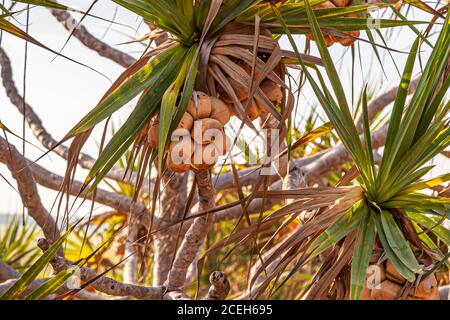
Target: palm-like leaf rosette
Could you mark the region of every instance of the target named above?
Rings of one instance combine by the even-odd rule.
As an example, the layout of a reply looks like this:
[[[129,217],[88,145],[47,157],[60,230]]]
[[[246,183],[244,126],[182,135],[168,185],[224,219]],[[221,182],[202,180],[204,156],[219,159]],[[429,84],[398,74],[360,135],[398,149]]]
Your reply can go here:
[[[261,267],[257,274],[261,274],[274,257],[282,257],[281,261],[254,293],[257,297],[274,279],[278,280],[286,268],[294,263],[291,274],[307,262],[320,254],[331,251],[328,267],[318,273],[309,292],[309,297],[323,297],[351,264],[351,277],[344,292],[354,299],[360,297],[374,246],[378,246],[400,274],[411,284],[426,271],[416,258],[417,253],[425,253],[435,261],[444,257],[424,231],[429,229],[450,246],[448,230],[435,227],[449,211],[449,199],[425,195],[421,190],[450,179],[449,174],[430,180],[420,180],[431,168],[425,164],[450,144],[447,114],[450,103],[444,101],[449,86],[448,65],[450,50],[450,26],[447,18],[411,101],[406,103],[409,82],[419,46],[425,39],[421,36],[414,44],[408,59],[390,118],[386,144],[380,165],[376,166],[373,158],[367,110],[367,99],[363,100],[364,136],[360,137],[355,125],[338,75],[327,48],[335,41],[348,46],[358,39],[360,30],[365,30],[370,38],[371,18],[367,13],[369,8],[394,7],[390,4],[364,4],[360,1],[349,2],[307,1],[209,0],[112,0],[169,35],[167,41],[154,48],[148,48],[136,62],[122,73],[93,109],[62,139],[61,143],[73,139],[70,148],[63,192],[67,192],[72,182],[79,153],[95,127],[108,119],[117,111],[138,96],[138,101],[130,115],[109,141],[102,141],[100,154],[84,183],[84,188],[94,189],[123,155],[131,150],[131,167],[134,159],[139,159],[138,184],[142,181],[150,162],[156,161],[159,175],[163,172],[172,134],[192,120],[213,123],[216,107],[225,110],[223,104],[211,102],[218,99],[227,106],[227,112],[236,116],[247,126],[256,131],[252,121],[264,113],[277,121],[281,139],[285,138],[288,119],[293,110],[295,99],[286,77],[289,66],[302,70],[342,142],[353,159],[360,183],[354,186],[322,187],[283,191],[255,191],[254,195],[295,199],[292,203],[263,218],[261,223],[233,235],[233,241],[245,239],[267,225],[272,225],[284,219],[280,230],[305,211],[314,211],[313,216],[281,244]],[[300,53],[293,40],[293,34],[304,34],[317,43],[321,58]],[[377,28],[404,26],[413,27],[421,21],[378,19]],[[294,51],[282,50],[278,41],[283,34],[289,38]],[[208,112],[200,117],[199,99],[206,96],[209,102]],[[0,28],[12,33],[20,34],[12,25],[6,24],[5,16],[0,16]],[[331,86],[329,90],[317,66],[325,67]],[[191,168],[202,171],[210,167],[187,166],[182,168],[172,166],[173,171]],[[49,1],[21,1],[46,6],[57,5]],[[193,133],[191,141],[203,144]],[[217,128],[223,131],[224,122]]]
[[[429,195],[421,191],[449,180],[450,175],[446,174],[430,179],[422,179],[434,167],[426,164],[450,145],[450,132],[448,124],[449,101],[445,98],[450,84],[448,73],[450,53],[450,25],[447,17],[415,91],[407,103],[408,90],[414,65],[420,46],[420,37],[416,40],[411,48],[389,120],[386,142],[380,165],[376,165],[373,155],[366,94],[363,94],[362,109],[364,124],[364,134],[360,136],[352,118],[343,89],[320,29],[317,18],[307,1],[307,13],[328,76],[332,81],[333,93],[317,82],[305,67],[305,72],[321,104],[343,144],[356,164],[341,181],[341,185],[349,182],[359,175],[359,184],[354,186],[321,187],[260,192],[259,196],[293,200],[292,202],[264,218],[258,228],[263,230],[279,221],[283,221],[272,239],[288,225],[308,212],[313,214],[271,252],[252,277],[251,285],[270,267],[271,271],[258,286],[253,288],[250,296],[257,297],[263,294],[268,286],[275,283],[274,291],[300,268],[320,255],[324,255],[322,266],[314,278],[306,295],[308,299],[343,298],[359,299],[366,288],[366,280],[369,263],[383,265],[386,260],[391,273],[404,285],[404,293],[412,292],[441,264],[448,264],[448,255],[444,254],[431,238],[436,238],[450,246],[450,231],[441,225],[450,211],[449,198]],[[256,226],[240,231],[209,250],[208,254],[230,242],[241,242],[254,236]],[[400,298],[400,289],[397,294],[388,298]],[[322,81],[322,76],[318,72],[318,78]]]
[[[287,32],[298,34],[312,34],[304,2],[286,1],[275,4],[264,1],[211,1],[174,1],[116,0],[115,2],[140,16],[146,21],[170,35],[167,41],[158,47],[147,51],[117,79],[95,108],[72,129],[61,142],[74,138],[70,152],[70,159],[66,176],[66,185],[70,183],[75,160],[94,127],[104,121],[131,100],[140,95],[139,101],[126,121],[105,146],[85,182],[93,190],[126,150],[133,146],[135,158],[141,153],[144,160],[151,161],[157,156],[159,172],[163,170],[163,159],[170,141],[171,133],[175,130],[186,111],[195,90],[230,102],[232,113],[253,129],[252,119],[257,118],[251,112],[257,102],[257,113],[266,112],[279,121],[280,130],[285,126],[285,121],[292,110],[294,101],[288,86],[284,81],[285,67],[302,63],[308,66],[322,65],[320,58],[279,49],[278,38]],[[357,30],[369,30],[368,17],[365,13],[369,8],[389,6],[385,4],[369,5],[356,5],[315,10],[319,24],[324,34],[333,34],[337,37],[353,39],[349,32]],[[149,129],[149,123],[158,116],[158,147],[152,147],[148,140],[142,138]],[[422,22],[381,19],[379,23],[380,28],[416,24]],[[270,93],[274,85],[283,90],[282,98],[271,99]],[[361,18],[349,18],[348,14],[361,13]],[[317,5],[326,1],[312,1],[310,5]],[[243,99],[240,91],[243,87],[246,91]],[[264,91],[268,81],[272,87]],[[143,160],[143,167],[148,167]]]

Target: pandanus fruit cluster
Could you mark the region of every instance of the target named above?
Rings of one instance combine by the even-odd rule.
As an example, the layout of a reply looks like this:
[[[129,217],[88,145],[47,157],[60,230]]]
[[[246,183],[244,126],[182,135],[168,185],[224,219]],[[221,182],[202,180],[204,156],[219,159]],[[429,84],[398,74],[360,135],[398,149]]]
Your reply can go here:
[[[205,69],[200,68],[197,86],[177,127],[173,132],[167,149],[166,164],[171,171],[181,173],[191,169],[198,171],[210,168],[216,164],[219,157],[225,155],[231,147],[231,140],[226,136],[224,128],[232,116],[236,116],[240,119],[248,123],[257,119],[263,114],[269,111],[277,113],[276,108],[283,102],[282,73],[281,54],[268,72],[262,73],[271,51],[279,45],[267,29],[261,27],[261,35],[256,60],[253,65],[252,41],[236,44],[242,39],[242,34],[247,35],[253,39],[255,31],[254,27],[237,23],[231,23],[226,26],[210,51]],[[159,119],[156,115],[144,129],[147,134],[147,140],[153,150],[158,148],[159,134]],[[209,75],[204,79],[199,75]]]
[[[364,300],[398,300],[402,299],[411,300],[439,300],[439,290],[437,280],[434,274],[424,275],[418,279],[417,283],[409,286],[407,285],[407,281],[395,268],[391,261],[387,260],[380,264],[373,264],[369,266],[367,276],[366,283],[362,292],[361,299]]]
[[[192,168],[198,171],[204,170],[211,167],[217,162],[219,157],[224,155],[228,152],[231,145],[231,140],[225,135],[224,126],[229,122],[232,112],[229,108],[223,101],[216,97],[208,95],[200,91],[196,91],[189,102],[187,110],[183,115],[177,127],[172,133],[167,155],[166,160],[167,167],[173,172],[182,173]],[[148,131],[148,141],[153,148],[157,148],[158,144],[159,120],[155,118]]]
[[[208,169],[216,164],[219,157],[225,155],[231,147],[231,139],[225,135],[224,127],[235,113],[232,99],[218,86],[217,91],[219,97],[208,95],[200,91],[195,91],[177,127],[172,134],[166,159],[166,165],[171,171],[179,173],[185,172],[191,168],[198,171]],[[247,117],[252,121],[260,117],[261,113],[265,112],[264,108],[259,104],[255,98],[250,99],[250,88],[231,78],[227,78],[234,92],[245,109]],[[283,96],[281,86],[267,78],[261,81],[260,89],[271,102],[275,106],[282,102]],[[147,130],[149,143],[155,150],[158,146],[159,121],[156,116],[150,123]],[[240,65],[250,76],[252,72],[252,67],[241,60],[235,59],[236,63]],[[259,71],[254,70],[254,78],[261,77]],[[273,70],[279,74],[280,70]]]

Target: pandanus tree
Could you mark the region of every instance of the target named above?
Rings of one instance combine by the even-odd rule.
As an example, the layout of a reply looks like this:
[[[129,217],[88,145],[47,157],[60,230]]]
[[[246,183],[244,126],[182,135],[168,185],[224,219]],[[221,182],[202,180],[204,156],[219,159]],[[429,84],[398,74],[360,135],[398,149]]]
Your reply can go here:
[[[449,83],[447,73],[450,43],[449,28],[447,19],[412,100],[406,104],[408,85],[421,39],[416,41],[408,58],[392,113],[382,160],[378,167],[374,162],[367,113],[367,100],[363,99],[364,133],[362,140],[356,128],[336,69],[326,48],[334,41],[349,45],[359,36],[359,30],[368,30],[370,18],[365,14],[370,5],[362,4],[338,7],[321,5],[326,1],[284,1],[277,3],[261,1],[128,1],[116,0],[118,4],[136,13],[146,21],[170,35],[165,43],[147,52],[120,76],[95,108],[70,131],[63,141],[74,138],[65,182],[69,185],[74,162],[94,126],[105,120],[134,97],[141,94],[138,103],[124,124],[104,147],[85,182],[92,191],[127,149],[133,146],[133,160],[141,153],[141,177],[150,162],[156,159],[159,175],[163,172],[172,133],[181,128],[191,130],[193,122],[213,118],[212,112],[226,114],[221,124],[218,117],[208,128],[215,125],[221,130],[231,115],[235,115],[248,127],[256,129],[252,122],[262,114],[275,119],[283,140],[286,134],[286,123],[293,109],[294,97],[285,80],[286,67],[297,66],[304,72],[340,139],[353,158],[359,183],[352,187],[312,188],[288,191],[254,191],[269,196],[300,199],[264,218],[261,224],[272,224],[288,215],[284,225],[293,220],[303,211],[317,209],[317,213],[273,253],[272,258],[283,254],[283,260],[259,288],[258,294],[293,261],[297,259],[293,272],[308,260],[332,248],[328,265],[318,273],[309,293],[309,297],[323,297],[329,287],[340,288],[335,280],[343,281],[346,289],[334,294],[338,299],[348,295],[353,299],[361,297],[373,246],[377,245],[403,278],[412,284],[430,263],[416,260],[418,252],[427,254],[433,261],[443,258],[422,228],[431,228],[449,209],[449,200],[417,193],[423,188],[447,179],[447,175],[428,181],[419,180],[432,168],[423,165],[446,147],[449,141],[447,122],[448,103],[444,103]],[[306,34],[317,42],[321,58],[300,53],[293,40],[292,34]],[[281,50],[278,40],[283,34],[288,36],[295,51]],[[415,23],[410,21],[379,20],[379,28]],[[200,156],[203,165],[190,165],[198,174],[199,184],[208,166]],[[328,90],[316,66],[324,66],[333,89]],[[195,148],[181,157],[189,163],[182,168],[169,165],[174,171],[186,171]],[[213,209],[210,200],[204,199],[210,205],[201,207],[205,212]],[[261,267],[260,273],[270,261],[270,257]],[[193,137],[196,143],[203,144],[202,139]],[[350,271],[350,278],[341,276]],[[442,237],[448,239],[447,231]],[[261,185],[263,178],[255,186]],[[346,269],[350,263],[351,271]]]
[[[421,42],[417,39],[411,48],[391,113],[387,133],[386,142],[380,164],[375,164],[371,142],[371,130],[368,119],[367,97],[364,91],[362,105],[364,134],[360,136],[354,123],[340,82],[315,16],[307,2],[306,8],[327,74],[332,81],[332,91],[316,82],[309,71],[304,72],[313,85],[316,95],[343,144],[353,159],[354,165],[341,180],[338,187],[322,187],[264,192],[264,196],[295,200],[267,217],[261,223],[261,228],[282,219],[283,223],[276,233],[280,232],[307,211],[314,211],[311,216],[271,252],[255,273],[252,283],[275,261],[270,274],[258,287],[254,288],[253,297],[259,297],[273,280],[275,290],[304,265],[319,255],[325,254],[324,263],[312,282],[306,295],[308,299],[343,298],[358,299],[397,299],[401,298],[434,299],[438,297],[437,283],[432,274],[440,264],[448,264],[448,258],[429,236],[430,232],[443,242],[449,244],[449,230],[439,225],[449,216],[449,198],[426,195],[422,190],[448,180],[450,176],[446,174],[430,179],[422,179],[434,167],[426,164],[449,145],[448,111],[450,104],[446,96],[449,87],[448,64],[450,51],[449,20],[447,16],[442,30],[422,74],[416,90],[410,101],[406,100],[414,64]],[[378,267],[371,286],[366,282],[369,263]],[[233,241],[247,239],[251,228],[233,237]],[[349,187],[343,186],[357,177],[357,184]],[[291,265],[288,276],[282,279],[282,273]]]
[[[214,186],[211,181],[210,169],[235,141],[225,135],[224,127],[234,115],[247,127],[260,134],[253,121],[259,118],[261,127],[279,130],[279,139],[275,142],[267,135],[267,150],[277,143],[286,149],[263,163],[260,167],[271,167],[271,161],[289,154],[292,149],[334,129],[355,164],[340,180],[336,186],[293,188],[289,190],[267,190],[268,177],[260,175],[253,181],[251,195],[244,196],[234,167],[239,200],[225,207],[242,206],[244,212],[251,201],[257,198],[290,199],[289,203],[267,215],[261,215],[257,224],[250,224],[210,247],[199,261],[200,270],[205,257],[226,246],[256,239],[260,231],[277,225],[273,239],[296,221],[302,220],[292,232],[272,249],[269,240],[259,253],[269,250],[250,280],[250,298],[262,297],[270,286],[275,291],[304,265],[320,256],[322,263],[305,296],[309,298],[328,298],[343,299],[376,298],[389,290],[368,288],[366,282],[368,265],[379,265],[382,272],[378,285],[384,287],[393,283],[385,280],[384,271],[397,280],[391,298],[413,296],[417,288],[431,278],[435,267],[448,259],[428,234],[432,232],[449,246],[449,231],[439,225],[449,212],[449,199],[428,195],[420,191],[449,180],[448,174],[432,179],[422,179],[433,167],[425,165],[450,144],[448,122],[448,64],[450,52],[450,33],[449,18],[420,2],[410,2],[417,8],[433,14],[443,25],[412,98],[408,101],[408,89],[417,55],[422,44],[430,42],[413,26],[424,22],[401,19],[377,19],[377,29],[407,26],[419,34],[410,51],[390,117],[385,147],[380,162],[374,159],[368,114],[366,90],[362,96],[363,134],[357,130],[339,75],[327,48],[334,44],[349,46],[359,39],[361,30],[366,33],[375,51],[372,33],[373,19],[367,12],[373,8],[391,8],[398,17],[402,17],[394,5],[387,3],[367,4],[363,1],[335,1],[175,0],[112,0],[141,17],[153,29],[146,37],[150,42],[164,33],[169,36],[154,49],[149,46],[141,56],[121,74],[97,104],[59,143],[71,140],[66,173],[61,191],[68,194],[73,182],[79,154],[94,128],[104,122],[127,103],[139,96],[136,105],[126,120],[108,141],[103,136],[99,155],[80,189],[94,195],[99,184],[125,154],[128,158],[127,171],[137,165],[135,200],[152,163],[157,167],[156,185],[167,175],[193,170],[199,201],[198,213],[189,217],[192,222],[179,248],[187,253],[182,257],[175,257],[165,285],[168,292],[178,292],[183,288],[187,270],[199,251],[203,241],[194,235],[206,236],[210,223],[210,214],[216,211]],[[292,145],[291,124],[295,101],[294,89],[289,83],[289,69],[299,69],[311,86],[330,122]],[[299,49],[292,36],[302,34],[317,44],[320,56],[312,56]],[[13,25],[0,16],[0,29],[23,37]],[[19,1],[70,10],[50,1],[24,1]],[[194,194],[190,192],[181,225],[186,219]],[[293,50],[282,49],[279,42],[285,35]],[[322,67],[326,71],[330,86],[321,73]],[[160,188],[154,188],[153,206]],[[217,130],[214,136],[206,134],[208,129]],[[147,238],[153,233],[150,226]]]
[[[191,101],[198,107],[198,100],[193,92],[200,92],[219,99],[229,104],[229,110],[250,128],[256,129],[252,122],[263,111],[278,121],[281,130],[293,107],[293,96],[284,80],[285,68],[292,65],[311,67],[322,65],[323,61],[319,58],[281,49],[278,43],[279,36],[285,34],[311,34],[311,27],[308,19],[305,2],[283,1],[276,4],[264,1],[116,1],[115,2],[141,16],[144,20],[169,34],[168,40],[156,48],[148,51],[119,77],[94,109],[81,120],[66,136],[63,141],[74,138],[71,147],[71,155],[75,158],[94,127],[106,119],[132,99],[140,95],[139,101],[128,119],[105,146],[86,180],[92,190],[131,145],[137,153],[142,153],[146,159],[157,158],[159,173],[162,172],[165,154],[172,132],[177,128]],[[363,14],[371,7],[382,7],[386,4],[360,5],[327,8],[315,10],[318,24],[329,37],[333,35],[337,42],[343,38],[353,41],[357,38],[355,32],[369,29],[371,19]],[[378,22],[380,28],[415,24],[419,22],[382,19]],[[157,115],[157,139],[143,139],[152,128],[152,119]],[[149,39],[156,38],[159,32],[151,32]],[[322,4],[326,1],[312,1],[310,5]],[[358,18],[349,18],[348,14],[359,14]],[[69,164],[67,178],[73,166]]]

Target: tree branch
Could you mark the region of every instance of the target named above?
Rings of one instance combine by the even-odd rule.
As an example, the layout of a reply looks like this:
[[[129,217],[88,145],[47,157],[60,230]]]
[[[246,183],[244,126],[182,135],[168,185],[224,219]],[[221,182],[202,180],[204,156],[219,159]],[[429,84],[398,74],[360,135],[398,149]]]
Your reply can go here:
[[[138,239],[138,233],[140,224],[138,223],[138,219],[130,215],[128,218],[128,225],[126,230],[127,236],[125,241],[125,245],[124,256],[128,257],[126,261],[124,261],[123,272],[123,279],[124,283],[128,283],[132,284],[136,283],[137,261],[138,246],[135,244]]]
[[[166,300],[192,300],[182,291],[170,291],[165,293],[163,299]]]
[[[0,283],[10,279],[18,278],[20,275],[20,273],[6,263],[1,260],[0,261]]]
[[[160,197],[160,204],[155,215],[158,218],[168,222],[173,222],[181,218],[180,213],[182,214],[186,203],[187,193],[186,195],[187,179],[187,175],[175,174],[170,177],[166,175],[162,176],[163,188]],[[153,270],[153,285],[163,285],[166,280],[170,270],[173,257],[177,249],[177,240],[179,224],[160,231],[153,241],[154,256],[153,259],[154,263]],[[182,231],[181,237],[185,234]]]
[[[118,211],[130,214],[134,217],[140,219],[144,225],[150,225],[151,214],[146,207],[144,203],[140,202],[136,202],[131,198],[121,194],[110,192],[100,188],[97,189],[95,201],[101,204],[105,205]],[[40,185],[53,190],[60,190],[62,184],[64,179],[63,177],[49,171],[35,163],[28,160],[28,164],[36,182]],[[78,196],[85,199],[92,200],[93,193],[87,194],[86,187],[82,193],[79,192],[84,185],[80,182],[75,180],[71,185],[69,192],[71,196]],[[161,223],[159,219],[155,217],[154,222],[155,225],[160,225]]]
[[[161,287],[154,287],[126,284],[115,280],[106,276],[101,276],[90,285],[97,290],[106,294],[114,296],[129,296],[137,299],[152,300],[161,300],[165,288]],[[63,270],[66,270],[73,266],[73,263],[59,255],[55,255],[50,262],[55,272],[59,272]],[[87,282],[99,276],[99,275],[89,268],[81,266],[79,275],[82,282]],[[38,246],[44,251],[48,250],[49,244],[45,239],[39,239]]]
[[[16,271],[16,270],[0,260],[0,296],[7,292],[11,286],[13,286],[22,274]],[[29,294],[36,290],[51,278],[39,278],[32,281],[27,287],[20,295],[20,297],[24,297]],[[75,298],[83,300],[105,300],[106,298],[98,294],[89,292],[89,291],[82,290],[76,293]],[[70,291],[65,282],[54,294],[59,295],[66,293]],[[46,298],[51,299],[51,296]]]
[[[168,291],[181,291],[185,283],[187,271],[190,265],[194,259],[201,245],[209,230],[211,219],[209,213],[195,219],[186,233],[184,238],[178,250],[172,267],[169,274],[166,287]],[[196,173],[196,179],[199,201],[199,208],[200,212],[207,212],[215,208],[215,191],[212,183],[210,174],[208,170],[203,170],[203,171]]]
[[[72,32],[73,30],[73,36],[76,38],[84,45],[88,48],[96,52],[101,56],[109,59],[126,68],[133,64],[137,60],[129,55],[121,51],[114,48],[97,38],[88,31],[84,26],[80,25],[74,30],[73,28],[78,24],[77,20],[70,15],[67,11],[54,9],[50,9],[51,13],[64,27],[67,31]]]
[[[18,110],[23,115],[25,111],[25,119],[32,133],[35,137],[46,149],[51,150],[64,159],[67,160],[68,156],[68,147],[62,145],[58,145],[58,141],[54,139],[50,133],[45,128],[41,120],[28,103],[23,104],[23,98],[19,93],[13,79],[12,69],[10,59],[4,50],[0,46],[0,60],[2,81],[7,95],[11,102]],[[83,168],[88,170],[92,168],[95,162],[95,159],[89,155],[81,152],[78,159],[78,164]],[[124,181],[125,170],[121,168],[113,167],[106,176],[108,178],[117,181]],[[133,172],[130,176],[128,173],[126,183],[135,184],[137,180],[137,175]],[[143,192],[151,193],[151,190],[148,190],[148,181],[144,179],[143,186]]]
[[[205,296],[204,300],[225,300],[230,290],[230,284],[226,276],[223,272],[218,271],[214,271],[210,276],[209,281],[210,279],[211,286],[206,297]]]
[[[29,214],[41,228],[46,238],[51,242],[55,241],[59,236],[60,232],[53,218],[42,204],[38,192],[34,176],[28,165],[27,161],[17,150],[14,146],[10,144],[4,139],[0,137],[0,162],[5,163],[15,180],[16,180],[19,194],[22,200],[23,205],[27,208]]]

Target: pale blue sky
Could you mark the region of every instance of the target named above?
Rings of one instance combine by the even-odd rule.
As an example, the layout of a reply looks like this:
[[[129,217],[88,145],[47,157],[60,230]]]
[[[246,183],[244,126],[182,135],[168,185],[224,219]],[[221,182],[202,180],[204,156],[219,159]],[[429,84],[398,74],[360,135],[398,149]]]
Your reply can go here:
[[[27,89],[26,93],[27,101],[41,118],[46,128],[55,138],[59,139],[96,104],[110,84],[108,80],[90,70],[59,57],[52,62],[55,55],[30,44],[28,56]],[[110,44],[137,57],[144,47],[137,44],[118,46],[132,37],[138,37],[147,32],[146,26],[134,14],[118,8],[115,20],[132,28],[113,25],[105,35],[110,23],[87,17],[83,24],[94,34]],[[381,90],[397,83],[399,79],[391,60],[384,49],[379,49],[384,59],[383,65],[389,79],[383,79],[379,63],[374,60],[370,45],[360,42],[363,67],[356,63],[356,80],[358,91],[362,84],[362,79],[379,81]],[[59,50],[67,39],[68,33],[45,8],[33,8],[30,13],[30,34],[55,50]],[[114,80],[123,69],[115,63],[100,57],[94,52],[81,45],[77,39],[72,38],[63,53],[98,70]],[[12,60],[15,81],[21,93],[22,86],[24,55],[24,42],[9,35],[4,35],[2,45]],[[22,117],[7,99],[4,90],[0,87],[0,119],[15,132],[20,133],[22,129]],[[351,84],[350,80],[351,68],[351,52],[336,44],[331,49],[333,56],[341,65],[340,72],[344,86],[348,91],[350,100]],[[20,197],[3,181],[0,185],[0,213],[21,211]],[[399,50],[407,51],[414,38],[414,34],[407,27],[396,30],[388,45]],[[108,0],[100,0],[91,13],[109,19],[114,16],[116,5]],[[307,116],[309,107],[316,104],[314,94],[306,87],[299,102],[299,117]],[[43,159],[38,163],[59,174],[64,173],[65,163],[58,156],[52,155]],[[49,209],[57,193],[40,188],[40,194],[45,204]],[[87,144],[85,151],[93,155],[97,153],[96,140],[99,136],[98,129]],[[92,1],[84,0],[63,2],[77,8],[86,9]],[[439,169],[433,170],[433,175],[448,171],[450,161],[441,159],[439,163]],[[32,159],[37,158],[42,152],[28,145],[25,153]],[[401,71],[406,54],[392,53]],[[131,104],[116,115],[117,121],[132,108]],[[416,11],[409,17],[429,19],[425,14]],[[14,182],[4,166],[0,164],[0,172]],[[303,47],[304,37],[298,37],[299,48]],[[16,18],[21,22],[25,22],[25,13]],[[82,179],[86,173],[79,169],[78,178]],[[31,134],[27,130],[27,139],[36,142]],[[22,146],[19,141],[12,139],[17,147]],[[282,45],[288,47],[287,41],[282,40]],[[100,211],[105,209],[98,205]]]

